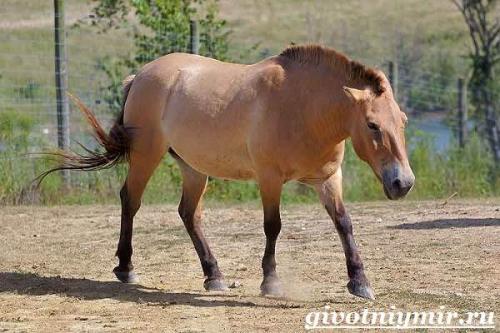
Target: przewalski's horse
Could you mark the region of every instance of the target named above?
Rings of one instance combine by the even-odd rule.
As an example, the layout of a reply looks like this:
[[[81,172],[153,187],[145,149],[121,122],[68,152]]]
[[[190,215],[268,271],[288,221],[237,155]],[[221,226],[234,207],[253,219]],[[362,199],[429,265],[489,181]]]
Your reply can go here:
[[[333,50],[319,46],[293,46],[274,56],[252,65],[231,64],[191,54],[170,54],[145,65],[135,77],[130,77],[124,84],[124,103],[122,113],[107,135],[89,109],[75,99],[93,127],[104,152],[91,152],[86,156],[65,155],[65,163],[47,172],[64,169],[93,170],[110,167],[125,159],[129,165],[128,175],[120,193],[122,209],[120,237],[117,252],[119,263],[114,272],[120,281],[133,283],[136,279],[131,260],[133,219],[141,204],[141,197],[149,179],[167,151],[176,159],[183,176],[182,195],[179,212],[199,257],[205,277],[204,286],[207,290],[227,290],[222,273],[203,233],[201,221],[201,200],[205,190],[208,176],[230,179],[256,180],[259,186],[263,204],[266,245],[262,261],[263,277],[261,292],[265,295],[282,295],[282,288],[276,271],[275,246],[281,228],[280,211],[280,197],[283,184],[292,179],[314,187],[336,227],[344,249],[349,280],[347,287],[352,294],[372,299],[374,295],[364,271],[363,265],[353,237],[351,222],[343,204],[341,163],[343,159],[345,140],[350,137],[358,156],[369,164],[380,181],[388,198],[397,199],[406,195],[413,185],[415,179],[409,164],[405,147],[404,129],[406,117],[395,102],[389,82],[382,72],[366,67]]]

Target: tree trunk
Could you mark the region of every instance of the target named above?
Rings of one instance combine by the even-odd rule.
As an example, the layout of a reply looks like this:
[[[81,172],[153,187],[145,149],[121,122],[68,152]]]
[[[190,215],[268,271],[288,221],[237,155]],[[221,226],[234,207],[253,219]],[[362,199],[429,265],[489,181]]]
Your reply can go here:
[[[489,102],[486,106],[485,122],[488,140],[489,142],[490,148],[492,152],[495,163],[497,167],[500,165],[500,147],[499,128],[495,114],[493,105]]]

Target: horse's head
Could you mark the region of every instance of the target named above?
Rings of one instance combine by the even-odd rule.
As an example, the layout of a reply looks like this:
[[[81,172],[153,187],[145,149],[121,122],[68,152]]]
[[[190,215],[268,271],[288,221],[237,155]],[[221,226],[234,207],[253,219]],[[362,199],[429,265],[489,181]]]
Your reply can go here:
[[[343,87],[345,92],[353,104],[351,113],[352,117],[349,131],[354,148],[358,156],[370,165],[376,175],[383,185],[386,196],[393,200],[404,197],[413,186],[415,178],[408,161],[405,143],[404,128],[407,121],[406,115],[402,112],[392,96],[392,92],[388,89],[376,95],[371,89],[361,90],[347,87]]]

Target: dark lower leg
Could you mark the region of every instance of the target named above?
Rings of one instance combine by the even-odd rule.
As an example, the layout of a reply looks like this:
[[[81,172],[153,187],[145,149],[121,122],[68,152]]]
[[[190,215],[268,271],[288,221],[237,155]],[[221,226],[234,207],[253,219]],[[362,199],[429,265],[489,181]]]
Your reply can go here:
[[[264,229],[266,237],[266,245],[265,250],[262,261],[262,266],[264,278],[262,285],[264,286],[266,284],[271,283],[276,280],[278,280],[278,276],[276,272],[276,266],[275,253],[276,241],[281,229],[281,221],[279,211],[278,211],[265,217],[264,225]]]
[[[276,271],[276,261],[275,257],[276,241],[281,230],[280,205],[281,188],[283,183],[278,177],[270,177],[266,179],[263,179],[259,182],[263,205],[264,213],[264,230],[266,238],[266,245],[262,261],[263,277],[263,281],[260,287],[262,295],[282,296],[283,292],[281,284]]]
[[[119,259],[119,269],[123,271],[132,270],[133,268],[131,261],[131,257],[133,252],[132,245],[132,239],[133,221],[134,213],[130,206],[130,202],[127,191],[126,183],[120,191],[121,205],[122,205],[121,222],[120,236],[116,253],[116,255]]]
[[[188,202],[185,195],[183,195],[179,209],[179,213],[189,235],[192,241],[199,258],[204,274],[207,280],[221,280],[223,276],[219,269],[217,261],[210,249],[209,245],[204,236],[201,226],[201,214],[197,208],[192,208],[193,205]]]
[[[120,237],[116,253],[120,263],[115,267],[114,272],[118,279],[123,282],[134,282],[137,280],[133,271],[133,267],[131,259],[133,250],[132,249],[133,218],[141,205],[141,199],[144,191],[151,176],[161,160],[168,147],[162,137],[154,134],[149,133],[147,138],[147,130],[143,136],[134,137],[136,147],[141,147],[141,149],[131,149],[129,159],[129,168],[126,181],[120,192],[122,210],[121,215],[121,222]]]
[[[183,176],[183,192],[181,201],[179,207],[179,214],[192,241],[200,261],[205,278],[204,285],[205,289],[211,291],[222,291],[228,289],[223,280],[223,276],[219,269],[217,261],[211,251],[208,243],[202,231],[201,216],[201,202],[206,186],[207,180],[207,176],[198,172],[184,162],[178,155],[176,158]]]
[[[364,272],[364,266],[354,239],[352,226],[350,218],[341,202],[335,202],[335,210],[327,206],[326,208],[333,220],[337,231],[341,240],[345,255],[348,275],[349,279],[348,288],[350,292],[356,295],[367,298],[374,298],[369,282]]]
[[[349,215],[345,211],[343,205],[338,205],[333,217],[334,223],[337,231],[341,239],[345,255],[348,275],[350,279],[362,280],[366,280],[363,264],[356,244],[354,239],[351,221]]]
[[[116,253],[120,263],[113,270],[120,281],[125,282],[135,282],[137,277],[133,273],[133,267],[131,259],[133,251],[132,244],[133,218],[139,207],[131,202],[127,188],[127,184],[125,184],[120,192],[121,203],[122,207],[121,221],[120,236]]]
[[[281,189],[281,184],[277,184],[278,186],[269,188],[261,187],[262,201],[264,208],[264,232],[266,236],[266,248],[264,251],[264,255],[262,258],[262,269],[264,276],[260,289],[262,295],[282,296],[283,292],[280,281],[276,272],[276,241],[281,230],[281,219],[279,210]]]

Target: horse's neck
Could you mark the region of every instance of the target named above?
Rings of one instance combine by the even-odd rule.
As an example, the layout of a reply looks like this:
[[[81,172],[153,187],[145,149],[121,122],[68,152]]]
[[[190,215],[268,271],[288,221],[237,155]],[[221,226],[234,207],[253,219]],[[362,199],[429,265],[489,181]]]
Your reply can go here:
[[[342,95],[344,93],[341,87],[338,92],[333,89],[329,90],[329,84],[324,85],[318,85],[317,89],[311,90],[314,92],[309,96],[304,97],[312,102],[304,101],[304,105],[311,105],[310,109],[306,108],[300,111],[305,113],[303,116],[305,120],[307,128],[312,131],[319,142],[317,144],[323,144],[332,147],[340,143],[349,137],[351,119],[353,113],[348,104],[348,100]],[[331,94],[339,94],[335,96]]]

